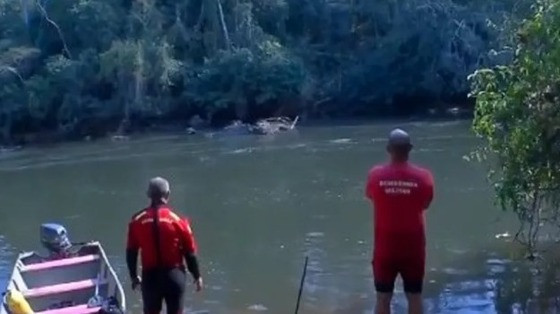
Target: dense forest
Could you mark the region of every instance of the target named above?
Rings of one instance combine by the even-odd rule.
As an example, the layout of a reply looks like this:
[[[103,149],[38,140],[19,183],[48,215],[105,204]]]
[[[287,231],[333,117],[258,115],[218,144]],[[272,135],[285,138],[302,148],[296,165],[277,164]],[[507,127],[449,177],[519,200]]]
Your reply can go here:
[[[469,87],[467,76],[478,68],[509,63],[515,51],[508,47],[508,36],[522,18],[530,12],[531,1],[494,0],[154,0],[0,0],[0,142],[22,141],[22,135],[56,133],[70,139],[104,135],[107,131],[121,133],[159,123],[187,123],[195,115],[217,127],[235,119],[251,122],[259,118],[283,115],[317,118],[337,117],[410,115],[452,107],[466,100]]]

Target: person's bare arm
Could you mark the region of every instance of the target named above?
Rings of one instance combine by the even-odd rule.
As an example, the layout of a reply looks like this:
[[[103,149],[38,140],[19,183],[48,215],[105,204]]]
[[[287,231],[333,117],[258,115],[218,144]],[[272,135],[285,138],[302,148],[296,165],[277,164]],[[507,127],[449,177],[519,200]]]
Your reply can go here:
[[[424,209],[428,209],[430,206],[433,200],[434,196],[434,180],[432,174],[428,171],[426,171],[424,181],[425,189],[424,187],[425,193],[424,191],[425,197],[425,202]]]

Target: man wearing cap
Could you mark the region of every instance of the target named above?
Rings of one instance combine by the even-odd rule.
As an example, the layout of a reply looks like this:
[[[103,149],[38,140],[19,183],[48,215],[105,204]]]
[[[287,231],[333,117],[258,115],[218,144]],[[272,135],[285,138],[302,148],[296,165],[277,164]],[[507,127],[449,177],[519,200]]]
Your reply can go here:
[[[372,202],[374,206],[374,242],[373,267],[375,286],[377,293],[376,314],[389,314],[391,300],[397,275],[402,277],[404,289],[407,297],[409,314],[418,314],[423,312],[421,296],[425,269],[425,243],[424,212],[429,206],[433,197],[433,178],[431,172],[409,162],[409,154],[413,147],[408,133],[400,129],[395,129],[390,133],[387,148],[390,158],[388,163],[373,167],[369,173],[366,190],[366,195]]]
[[[164,299],[168,314],[177,314],[183,312],[183,299],[186,282],[186,273],[183,258],[186,262],[187,268],[194,278],[197,292],[202,290],[203,284],[196,255],[197,249],[195,240],[188,219],[179,217],[168,204],[170,190],[169,183],[161,177],[150,179],[147,193],[151,202],[150,206],[135,214],[130,221],[128,228],[126,258],[133,291],[140,285],[144,307],[144,314],[151,314],[160,313]],[[141,252],[142,278],[137,276],[137,259],[139,250]]]

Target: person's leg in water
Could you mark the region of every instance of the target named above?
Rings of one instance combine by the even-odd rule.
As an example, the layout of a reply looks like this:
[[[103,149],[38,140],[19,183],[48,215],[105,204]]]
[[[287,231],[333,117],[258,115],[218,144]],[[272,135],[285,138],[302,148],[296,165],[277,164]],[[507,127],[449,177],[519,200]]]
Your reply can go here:
[[[186,283],[187,277],[185,269],[175,268],[174,269],[168,270],[165,276],[165,283],[163,288],[164,296],[165,301],[167,310],[167,314],[179,314],[183,313],[184,305],[184,295],[186,288]]]
[[[408,303],[408,314],[423,314],[423,301],[422,297],[423,283],[425,268],[425,259],[422,257],[417,259],[412,258],[408,260],[401,274],[403,281],[404,291],[405,291]]]
[[[378,314],[390,314],[391,312],[391,307],[392,293],[388,293],[382,292],[377,291],[376,300],[376,304],[375,313]]]
[[[374,258],[373,265],[374,277],[376,293],[376,301],[375,314],[391,314],[391,302],[394,288],[394,284],[398,273],[394,263],[391,260],[382,258]]]
[[[408,303],[408,313],[411,314],[423,314],[423,305],[422,294],[420,293],[411,293],[407,292],[406,295]]]
[[[158,271],[155,270],[143,272],[142,277],[141,289],[142,293],[143,307],[143,314],[159,314],[162,308],[163,296],[162,292],[160,288],[160,275]]]

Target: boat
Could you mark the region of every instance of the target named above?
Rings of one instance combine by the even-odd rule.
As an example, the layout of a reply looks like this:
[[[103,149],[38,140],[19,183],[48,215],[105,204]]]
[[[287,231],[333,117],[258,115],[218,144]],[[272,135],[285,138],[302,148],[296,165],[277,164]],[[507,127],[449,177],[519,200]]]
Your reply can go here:
[[[16,261],[0,309],[0,314],[20,314],[10,312],[9,299],[10,294],[21,296],[35,314],[79,314],[102,313],[126,313],[125,295],[121,284],[115,272],[111,266],[100,243],[94,241],[85,243],[73,244],[69,242],[65,227],[58,224],[49,223],[41,225],[41,241],[50,253],[45,257],[34,251],[20,253]]]

